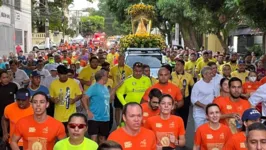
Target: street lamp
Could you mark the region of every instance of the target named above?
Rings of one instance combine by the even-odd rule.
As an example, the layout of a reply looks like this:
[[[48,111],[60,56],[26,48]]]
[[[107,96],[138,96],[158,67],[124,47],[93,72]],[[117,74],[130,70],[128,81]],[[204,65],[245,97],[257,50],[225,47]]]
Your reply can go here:
[[[49,35],[49,20],[50,19],[46,18],[45,23],[45,48],[49,48],[48,49],[50,48]]]

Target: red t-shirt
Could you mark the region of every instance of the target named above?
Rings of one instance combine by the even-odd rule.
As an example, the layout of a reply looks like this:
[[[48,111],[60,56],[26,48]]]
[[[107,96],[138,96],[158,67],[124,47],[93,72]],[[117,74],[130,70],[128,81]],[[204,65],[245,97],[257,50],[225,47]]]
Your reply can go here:
[[[53,150],[54,144],[55,146],[56,139],[61,139],[65,137],[66,137],[65,129],[63,124],[60,122],[49,116],[47,116],[47,118],[45,122],[41,123],[36,122],[33,115],[31,115],[21,119],[16,123],[15,128],[14,135],[21,137],[23,140],[23,149],[26,150],[33,150],[37,149],[48,150]]]

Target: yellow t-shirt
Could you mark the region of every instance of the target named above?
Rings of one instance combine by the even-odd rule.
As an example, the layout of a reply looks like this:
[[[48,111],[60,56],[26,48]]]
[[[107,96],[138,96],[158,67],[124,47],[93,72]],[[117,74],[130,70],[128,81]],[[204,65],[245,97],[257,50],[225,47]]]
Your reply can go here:
[[[107,56],[106,60],[110,65],[110,67],[113,67],[114,65],[114,60],[118,58],[119,54],[117,53],[111,54],[113,53],[108,53]]]
[[[132,76],[132,70],[128,65],[124,65],[124,67],[118,67],[118,65],[115,65],[115,66],[111,68],[109,75],[110,75],[113,81],[113,87],[115,87],[120,82],[122,78],[122,74],[124,74],[125,79],[129,77],[131,74]]]
[[[156,83],[157,83],[157,79],[151,76],[150,78],[152,86],[153,85]]]
[[[66,109],[66,98],[67,88],[69,88],[70,95],[70,99],[74,99],[76,96],[81,95],[82,95],[82,93],[78,84],[75,80],[68,78],[68,80],[67,81],[63,83],[59,81],[59,79],[54,80],[51,84],[49,90],[50,96],[53,98],[59,98],[59,103],[55,104],[55,108],[54,117],[55,119],[61,122],[67,122],[70,115],[76,112],[76,104],[70,104],[68,109]]]
[[[237,63],[233,64],[230,62],[226,64],[229,64],[231,66],[231,70],[232,72],[237,70],[238,69],[238,65],[236,64]]]
[[[102,68],[99,66],[95,69],[93,69],[89,66],[91,65],[88,65],[82,69],[78,77],[78,79],[81,79],[85,81],[89,81],[91,78],[91,77],[95,75],[97,71],[98,71]],[[84,91],[88,91],[87,90],[89,87],[90,86],[84,85]],[[93,82],[94,84],[95,80],[93,77]]]
[[[214,62],[215,62],[216,64],[217,60],[216,58],[213,58],[209,59],[209,61]]]
[[[248,78],[249,71],[241,72],[240,74],[238,71],[234,71],[231,73],[231,77],[236,77],[240,79],[241,79],[243,85],[244,82],[245,84],[246,78],[247,76]]]
[[[113,87],[113,80],[109,78],[108,79],[108,80],[106,84],[105,85],[109,90],[109,88],[112,89]]]
[[[193,76],[194,76],[194,74],[197,62],[196,61],[192,62],[193,61],[189,61],[185,63],[184,69],[185,71]]]
[[[189,95],[189,85],[191,88],[194,84],[194,81],[192,75],[186,72],[183,74],[178,74],[178,76],[176,72],[172,72],[172,83],[179,87],[181,89],[183,89],[183,80],[186,80],[185,96],[186,97],[190,96]]]
[[[131,77],[127,78],[121,86],[116,92],[117,96],[120,101],[122,105],[124,105],[129,102],[135,102],[140,103],[143,96],[145,92],[151,85],[151,81],[148,77],[144,76],[143,76],[139,79],[134,78],[132,75]],[[123,94],[126,94],[126,98],[124,98]]]
[[[222,70],[224,63],[222,64],[218,64],[220,63],[216,62],[218,72],[221,74],[223,74]]]
[[[207,62],[202,61],[198,62],[198,63],[196,67],[196,70],[199,74],[201,70],[206,66],[208,66],[206,65],[210,62],[209,61]]]
[[[97,150],[98,146],[98,144],[92,140],[89,139],[84,137],[84,139],[82,143],[78,145],[74,145],[70,144],[69,139],[70,138],[66,138],[61,140],[56,143],[53,149],[54,150]]]

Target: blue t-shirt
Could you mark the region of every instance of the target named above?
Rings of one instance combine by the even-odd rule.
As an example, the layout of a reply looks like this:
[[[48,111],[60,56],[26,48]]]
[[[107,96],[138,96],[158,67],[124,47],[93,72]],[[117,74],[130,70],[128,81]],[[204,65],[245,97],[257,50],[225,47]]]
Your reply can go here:
[[[35,90],[32,90],[29,86],[28,89],[30,92],[30,96],[32,97],[35,93],[40,92],[40,91],[45,93],[48,97],[50,97],[48,88],[42,85],[39,85],[41,86],[37,89]]]
[[[92,112],[94,116],[92,119],[92,120],[99,121],[109,121],[110,119],[109,110],[110,112],[110,107],[109,103],[110,99],[110,95],[108,90],[107,87],[98,83],[94,83],[86,92],[86,94],[89,98],[90,100],[89,104],[90,102],[89,108],[91,112]]]
[[[6,69],[6,63],[2,62],[1,64],[0,62],[0,69]]]

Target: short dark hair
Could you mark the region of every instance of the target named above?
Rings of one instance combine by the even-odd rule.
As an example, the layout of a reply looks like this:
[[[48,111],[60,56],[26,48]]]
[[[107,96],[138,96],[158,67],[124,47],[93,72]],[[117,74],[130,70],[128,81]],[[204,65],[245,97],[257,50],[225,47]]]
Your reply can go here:
[[[222,78],[220,81],[220,87],[222,87],[222,84],[226,81],[230,79],[226,78]]]
[[[181,59],[177,59],[174,61],[179,62],[184,66],[185,65],[185,61]]]
[[[170,75],[172,73],[172,69],[171,65],[167,64],[161,66],[164,68],[165,68],[170,71]]]
[[[89,60],[89,62],[93,62],[91,61],[94,60],[94,59],[98,61],[100,60],[95,56],[92,56]]]
[[[205,109],[206,116],[208,113],[209,108],[215,106],[219,108],[220,111],[220,109],[219,105],[218,105],[215,103],[211,103],[207,105]]]
[[[105,67],[110,66],[110,63],[106,62],[105,61],[102,65],[102,67]]]
[[[114,141],[108,141],[110,140],[106,141],[99,145],[98,149],[96,150],[108,150],[112,148],[114,148],[122,150],[122,146],[116,142]]]
[[[152,90],[148,93],[150,94],[148,95],[151,100],[154,96],[155,97],[159,99],[161,98],[162,94],[162,93],[159,89],[155,88],[151,89]]]
[[[236,77],[233,77],[229,79],[229,87],[231,87],[231,83],[237,81],[239,81],[241,84],[242,86],[242,82],[241,79],[240,79]]]
[[[58,75],[59,74],[67,74],[68,73],[68,69],[63,65],[59,65],[57,68]]]
[[[133,70],[135,67],[139,67],[142,68],[143,66],[144,65],[140,62],[135,62],[133,65]]]
[[[255,122],[257,123],[254,123],[249,126],[248,127],[246,134],[247,134],[246,136],[248,139],[249,135],[249,132],[255,130],[266,131],[266,126],[263,124],[259,122]]]
[[[9,73],[5,70],[1,70],[0,73],[0,78],[4,73],[8,74]]]
[[[169,97],[172,101],[172,104],[174,104],[174,100],[170,94],[164,94],[160,97],[159,102],[160,104],[162,100],[167,97],[168,99]]]
[[[212,62],[208,62],[207,65],[210,67],[214,65],[217,66],[216,63],[211,61]]]
[[[69,123],[73,117],[78,117],[83,118],[83,119],[86,124],[87,125],[88,125],[87,118],[83,113],[74,113],[69,117],[68,122]]]
[[[10,60],[9,63],[9,65],[12,65],[14,63],[16,65],[18,65],[18,61],[16,60]]]
[[[75,70],[69,69],[68,68],[67,72],[73,74],[75,74],[74,71]]]
[[[143,110],[141,105],[139,103],[135,102],[130,102],[126,104],[125,104],[122,111],[122,114],[125,115],[127,114],[127,110],[129,106],[138,106],[142,109],[140,110]]]
[[[144,69],[149,68],[150,68],[150,66],[146,64],[143,64],[142,68]]]
[[[49,98],[47,94],[41,91],[38,92],[35,93],[35,95],[34,93],[31,99],[32,101],[36,95],[40,95],[44,96],[47,102],[49,102]]]

